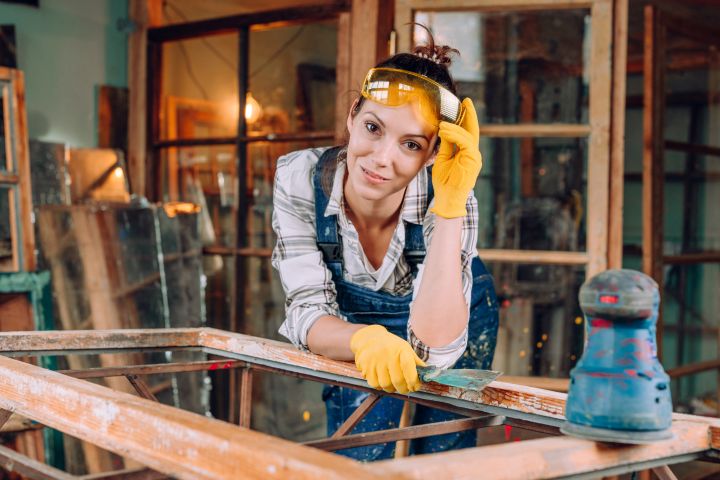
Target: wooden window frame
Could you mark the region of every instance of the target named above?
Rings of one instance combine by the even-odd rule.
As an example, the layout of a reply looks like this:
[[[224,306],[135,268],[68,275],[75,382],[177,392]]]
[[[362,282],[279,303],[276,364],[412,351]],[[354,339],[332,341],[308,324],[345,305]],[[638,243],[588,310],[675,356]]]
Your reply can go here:
[[[591,17],[591,41],[589,65],[589,124],[536,124],[480,125],[480,134],[489,137],[564,137],[587,138],[589,143],[588,166],[587,227],[587,244],[584,252],[561,252],[514,250],[480,249],[479,253],[484,260],[521,263],[570,264],[585,265],[587,278],[609,268],[609,253],[613,252],[612,267],[620,268],[622,240],[622,133],[624,114],[624,101],[621,115],[617,111],[620,106],[613,98],[621,93],[624,99],[624,65],[613,73],[613,49],[624,52],[627,32],[627,2],[608,0],[396,0],[395,26],[399,51],[409,50],[412,36],[412,23],[415,11],[454,11],[471,9],[481,12],[496,12],[574,9],[589,9]],[[611,144],[611,127],[620,121],[620,135],[613,135]],[[613,216],[610,215],[610,189],[613,185]],[[618,26],[613,25],[613,13],[621,20]],[[620,177],[619,181],[611,181],[611,151],[613,178]],[[611,237],[615,245],[612,251],[608,245]]]
[[[5,151],[6,163],[5,170],[0,171],[0,186],[9,191],[9,202],[13,258],[12,263],[12,271],[33,271],[35,267],[35,247],[34,230],[32,222],[32,200],[29,159],[28,137],[24,97],[24,77],[21,71],[0,66],[0,90],[4,100],[3,107],[4,130],[6,137]]]

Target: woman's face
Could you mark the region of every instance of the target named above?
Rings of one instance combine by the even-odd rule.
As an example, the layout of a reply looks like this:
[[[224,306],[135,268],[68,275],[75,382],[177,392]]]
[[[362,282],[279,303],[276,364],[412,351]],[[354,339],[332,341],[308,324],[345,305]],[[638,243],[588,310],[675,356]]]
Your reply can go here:
[[[404,190],[410,182],[434,157],[434,148],[437,138],[437,127],[427,122],[420,113],[418,105],[413,103],[392,107],[365,100],[356,116],[348,115],[347,124],[350,135],[347,151],[347,178],[345,189],[363,199],[376,201],[385,199]]]

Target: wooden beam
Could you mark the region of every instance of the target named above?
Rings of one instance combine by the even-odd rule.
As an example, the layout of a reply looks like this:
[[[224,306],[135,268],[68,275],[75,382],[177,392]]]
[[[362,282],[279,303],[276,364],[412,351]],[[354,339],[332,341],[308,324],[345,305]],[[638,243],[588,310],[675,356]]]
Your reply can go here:
[[[251,369],[246,367],[241,370],[240,380],[239,411],[238,424],[242,427],[251,428],[252,408],[253,375]]]
[[[611,64],[612,60],[612,0],[595,0],[591,10],[591,38],[589,68],[589,112],[591,135],[589,142],[587,200],[587,252],[590,259],[585,273],[588,278],[607,269],[610,159],[611,92],[612,78]]]
[[[608,268],[615,269],[622,268],[623,246],[624,165],[625,132],[627,44],[628,32],[628,0],[614,0],[613,6],[612,79],[612,96],[610,160],[610,183],[608,221]]]
[[[699,373],[711,370],[716,370],[720,369],[720,359],[714,359],[712,360],[704,361],[680,366],[670,369],[666,372],[671,378],[675,378]]]
[[[129,97],[128,126],[128,169],[131,194],[146,195],[146,180],[145,176],[147,152],[146,123],[147,101],[146,97],[147,73],[147,31],[149,27],[162,25],[162,0],[130,0],[129,9],[130,18],[135,26],[134,31],[130,33],[128,41],[128,75]]]
[[[348,459],[164,405],[149,401],[1,356],[0,357],[0,394],[0,408],[11,409],[71,435],[136,460],[153,469],[181,479],[233,479],[238,477],[263,479],[274,478],[356,478],[360,479],[383,478],[364,466]]]
[[[351,49],[349,84],[351,90],[359,92],[367,71],[388,56],[388,43],[393,24],[394,12],[394,2],[390,0],[352,0],[350,38]]]
[[[351,432],[354,427],[370,412],[376,403],[380,400],[381,396],[377,394],[369,394],[367,398],[363,401],[340,427],[335,431],[331,437],[333,440],[344,436]]]
[[[592,130],[590,125],[574,124],[520,124],[495,125],[485,124],[480,124],[480,135],[486,137],[501,137],[505,138],[520,137],[548,137],[579,138],[589,136]]]
[[[412,426],[400,428],[361,433],[337,438],[333,436],[332,438],[306,442],[304,445],[329,451],[333,451],[395,441],[412,439],[458,432],[490,426],[501,425],[502,418],[491,416],[467,418],[442,422]]]
[[[157,402],[158,400],[152,392],[146,383],[136,375],[124,375],[132,386],[141,397],[149,400]]]
[[[197,347],[202,329],[194,328],[181,328],[177,329],[134,329],[112,330],[79,330],[57,331],[27,332],[6,332],[0,333],[0,351],[20,355],[36,352],[40,352],[125,349],[152,348],[172,348]]]
[[[348,11],[340,14],[338,18],[337,50],[336,57],[336,100],[335,123],[335,140],[336,144],[340,144],[344,143],[347,129],[346,124],[347,116],[354,98],[351,89],[350,75],[352,50],[351,49],[351,15]]]
[[[223,352],[235,354],[262,363],[271,362],[305,370],[320,372],[327,378],[327,374],[362,380],[361,374],[352,363],[332,360],[322,356],[302,351],[287,343],[208,328],[203,328],[200,337],[200,344],[204,347]],[[563,411],[566,395],[556,392],[551,392],[524,386],[495,381],[480,392],[444,386],[434,383],[424,383],[420,391],[448,399],[458,399],[475,404],[497,407],[559,419],[563,418]],[[360,384],[367,385],[363,380]]]
[[[78,477],[66,473],[36,460],[30,458],[4,446],[0,445],[0,467],[6,471],[19,473],[20,475],[37,480],[77,480]]]
[[[708,429],[713,430],[708,423],[689,420],[675,420],[672,428],[674,439],[646,445],[626,445],[602,443],[565,436],[554,437],[459,450],[431,455],[423,455],[401,459],[377,462],[372,465],[376,472],[388,475],[398,475],[408,479],[447,478],[475,478],[479,472],[493,472],[493,478],[514,479],[569,477],[573,476],[600,477],[606,474],[633,471],[632,465],[648,464],[642,468],[685,461],[690,458],[701,456],[710,446]]]
[[[526,250],[486,249],[478,249],[478,254],[484,261],[491,262],[531,263],[538,264],[584,265],[589,261],[589,257],[587,253],[583,252],[560,252],[556,251]]]
[[[663,256],[663,264],[688,265],[706,263],[720,263],[720,252],[695,252],[693,253],[688,253]]]
[[[644,82],[643,137],[643,190],[642,197],[643,243],[642,264],[643,272],[650,276],[658,283],[659,291],[663,292],[662,274],[663,248],[663,194],[664,172],[663,150],[664,142],[664,106],[665,84],[664,79],[665,57],[665,30],[657,7],[647,4],[644,8]],[[657,323],[657,340],[658,358],[662,358],[662,341],[663,337],[662,318]]]

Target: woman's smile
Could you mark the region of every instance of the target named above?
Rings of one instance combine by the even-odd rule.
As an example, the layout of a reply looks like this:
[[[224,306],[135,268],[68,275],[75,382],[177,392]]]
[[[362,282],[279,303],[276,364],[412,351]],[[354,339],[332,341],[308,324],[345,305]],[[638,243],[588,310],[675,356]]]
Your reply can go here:
[[[360,168],[363,173],[365,178],[369,183],[374,184],[381,184],[389,181],[389,179],[382,176],[370,170],[360,166]]]

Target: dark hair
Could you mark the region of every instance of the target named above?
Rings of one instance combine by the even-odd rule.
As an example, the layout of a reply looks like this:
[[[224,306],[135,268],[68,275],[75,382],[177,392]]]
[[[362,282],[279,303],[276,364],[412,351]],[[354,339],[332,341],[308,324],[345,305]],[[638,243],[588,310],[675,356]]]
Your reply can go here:
[[[377,64],[374,68],[394,68],[404,70],[422,75],[436,81],[454,94],[457,94],[455,83],[449,73],[449,67],[452,62],[452,56],[460,53],[457,49],[444,45],[436,45],[431,31],[423,25],[417,24],[427,31],[428,44],[413,46],[411,53],[399,53]],[[322,173],[322,187],[329,196],[337,165],[337,161],[327,163]],[[359,113],[365,100],[363,96],[359,96],[351,112],[353,116]],[[337,156],[344,157],[345,149]]]

